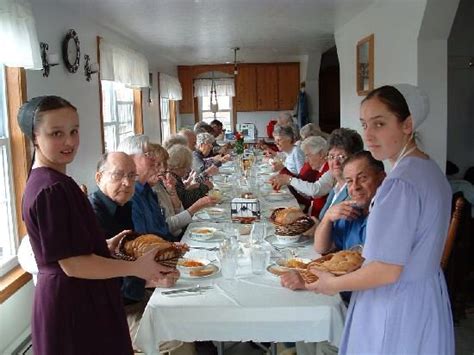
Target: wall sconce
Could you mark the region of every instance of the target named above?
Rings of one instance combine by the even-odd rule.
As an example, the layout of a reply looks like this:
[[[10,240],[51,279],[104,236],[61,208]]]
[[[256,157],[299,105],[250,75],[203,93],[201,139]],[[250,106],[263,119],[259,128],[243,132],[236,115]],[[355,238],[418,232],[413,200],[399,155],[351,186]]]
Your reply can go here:
[[[91,81],[91,75],[99,72],[99,65],[96,63],[90,63],[90,56],[86,54],[87,55],[84,55],[85,62],[84,67],[84,71],[86,78],[87,81]]]
[[[40,42],[40,46],[43,71],[43,77],[48,77],[50,72],[50,67],[55,66],[59,64],[59,55],[57,54],[49,54],[48,52],[49,48],[48,44],[44,42]]]
[[[149,73],[149,79],[148,96],[148,100],[147,100],[149,105],[151,105],[153,101],[152,98],[153,79],[153,74],[151,73]]]

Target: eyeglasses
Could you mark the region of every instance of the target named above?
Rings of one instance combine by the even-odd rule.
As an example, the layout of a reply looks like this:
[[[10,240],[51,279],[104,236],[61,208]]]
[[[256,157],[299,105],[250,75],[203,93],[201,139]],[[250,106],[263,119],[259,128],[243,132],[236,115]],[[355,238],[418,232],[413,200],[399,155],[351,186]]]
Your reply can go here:
[[[329,161],[335,160],[340,163],[342,163],[348,158],[347,156],[342,154],[336,155],[334,155],[328,154],[326,158]]]
[[[116,182],[123,181],[123,179],[125,179],[129,181],[136,181],[138,178],[138,174],[134,173],[124,174],[126,173],[120,172],[109,172],[109,174],[111,178],[112,181]]]

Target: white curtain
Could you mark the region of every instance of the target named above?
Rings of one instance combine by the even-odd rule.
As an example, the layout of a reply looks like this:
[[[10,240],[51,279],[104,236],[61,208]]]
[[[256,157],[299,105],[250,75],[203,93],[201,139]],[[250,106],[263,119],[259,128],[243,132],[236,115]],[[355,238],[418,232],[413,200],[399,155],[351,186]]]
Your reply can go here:
[[[101,39],[99,47],[100,53],[100,76],[101,80],[105,80],[117,82],[133,88],[144,87],[149,87],[149,75],[148,62],[145,56],[131,49]]]
[[[234,79],[230,78],[224,78],[220,79],[214,79],[216,91],[217,96],[231,96],[231,97],[235,96],[235,90]],[[194,96],[197,97],[210,96],[211,89],[212,85],[212,79],[196,79],[194,82]]]
[[[160,97],[176,101],[182,100],[182,90],[181,85],[178,79],[163,73],[160,73],[159,77],[160,93]]]
[[[27,69],[42,69],[42,64],[39,44],[35,25],[35,21],[32,13],[31,4],[24,0],[0,0],[0,63],[12,67],[23,67]]]

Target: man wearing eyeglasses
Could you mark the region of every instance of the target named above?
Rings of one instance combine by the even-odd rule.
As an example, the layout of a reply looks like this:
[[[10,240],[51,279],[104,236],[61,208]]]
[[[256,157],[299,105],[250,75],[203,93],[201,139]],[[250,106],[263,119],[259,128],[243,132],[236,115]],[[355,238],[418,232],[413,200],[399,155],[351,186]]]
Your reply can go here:
[[[135,230],[132,218],[132,199],[135,189],[135,183],[138,177],[134,161],[130,156],[122,152],[104,153],[98,163],[95,178],[98,188],[95,192],[90,195],[89,199],[99,224],[107,239],[125,230]],[[145,290],[146,285],[144,280],[134,277],[126,277],[122,279],[121,291],[125,307],[130,333],[133,340],[149,297]],[[172,287],[180,274],[176,272],[171,272],[164,278],[153,285],[147,285],[154,287]]]

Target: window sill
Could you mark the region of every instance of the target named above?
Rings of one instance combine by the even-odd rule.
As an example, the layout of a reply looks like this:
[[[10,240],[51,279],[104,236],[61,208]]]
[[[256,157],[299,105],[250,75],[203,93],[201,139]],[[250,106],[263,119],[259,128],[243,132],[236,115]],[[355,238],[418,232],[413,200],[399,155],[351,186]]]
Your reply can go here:
[[[19,289],[23,286],[29,281],[31,280],[31,274],[24,271],[21,267],[17,266],[4,276],[0,278],[0,305],[11,296]]]

